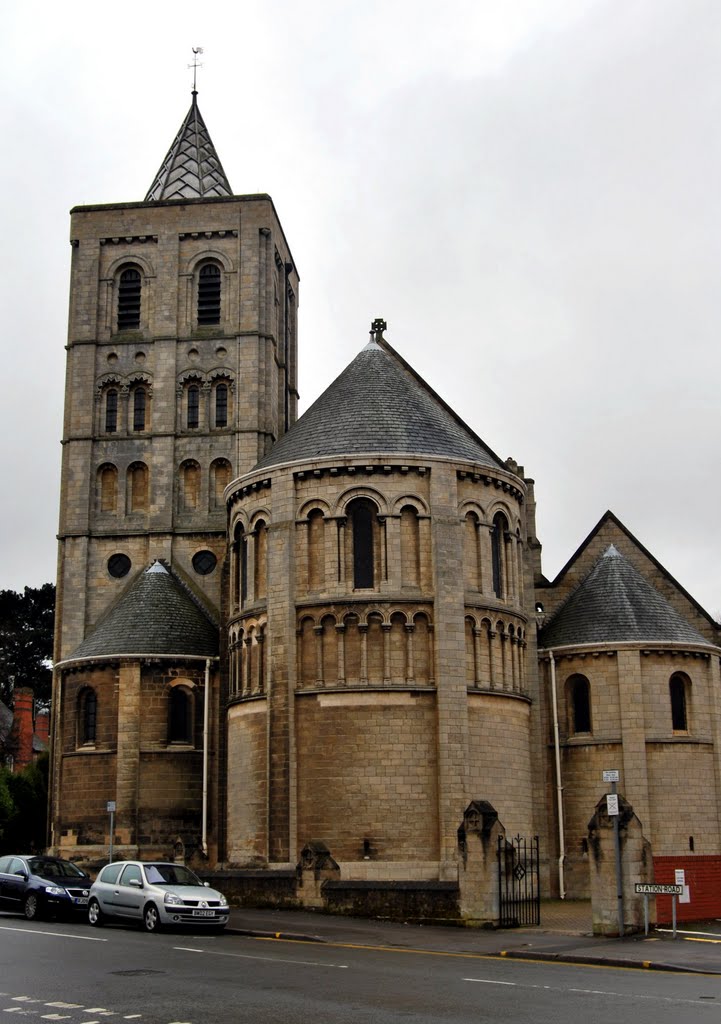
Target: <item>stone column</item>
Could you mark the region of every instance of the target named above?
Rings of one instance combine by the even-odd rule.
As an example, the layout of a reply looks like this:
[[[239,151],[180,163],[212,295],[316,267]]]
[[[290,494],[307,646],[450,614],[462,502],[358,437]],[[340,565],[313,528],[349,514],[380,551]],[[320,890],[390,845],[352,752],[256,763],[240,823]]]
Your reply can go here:
[[[137,846],[137,826],[141,706],[141,665],[137,662],[121,663],[119,671],[118,716],[117,749],[116,806],[115,826],[118,845],[124,847],[123,852],[132,856]],[[107,797],[112,800],[112,793]]]
[[[296,657],[293,648],[296,638],[295,589],[294,557],[295,501],[292,473],[278,473],[273,483],[273,499],[272,518],[268,531],[267,626],[268,650],[268,806],[269,862],[274,865],[295,866],[296,852],[296,756],[294,740],[294,706],[296,682]]]
[[[435,574],[434,643],[435,676],[437,689],[439,837],[439,872],[441,880],[457,878],[458,869],[456,857],[458,821],[467,802],[467,770],[469,741],[465,663],[465,637],[464,592],[457,582],[463,579],[463,535],[457,507],[457,481],[453,467],[440,463],[434,465],[430,478],[433,561]]]
[[[617,653],[619,703],[623,754],[623,774],[620,781],[624,791],[642,821],[650,822],[649,794],[645,739],[646,735],[640,651],[636,649],[627,650],[621,649]]]

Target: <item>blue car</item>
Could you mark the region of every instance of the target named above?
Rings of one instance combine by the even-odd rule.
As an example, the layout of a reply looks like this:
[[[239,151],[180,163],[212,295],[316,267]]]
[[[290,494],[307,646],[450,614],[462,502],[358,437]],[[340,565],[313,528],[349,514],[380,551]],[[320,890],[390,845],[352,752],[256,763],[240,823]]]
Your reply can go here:
[[[39,855],[12,855],[0,857],[0,909],[24,914],[29,921],[42,917],[61,916],[69,917],[75,912],[86,913],[90,886],[92,882],[90,877],[72,862],[55,857]]]

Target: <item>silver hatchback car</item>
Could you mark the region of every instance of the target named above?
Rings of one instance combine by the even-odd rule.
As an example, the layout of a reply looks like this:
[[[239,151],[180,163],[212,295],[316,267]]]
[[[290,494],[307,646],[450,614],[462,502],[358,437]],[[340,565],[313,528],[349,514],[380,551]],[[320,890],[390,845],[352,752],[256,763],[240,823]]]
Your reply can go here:
[[[108,864],[100,872],[90,889],[88,905],[88,920],[91,925],[100,926],[110,919],[134,921],[142,923],[148,932],[158,932],[163,926],[196,925],[221,930],[227,924],[229,911],[228,902],[222,894],[201,881],[191,870],[180,864],[159,862],[120,861]]]

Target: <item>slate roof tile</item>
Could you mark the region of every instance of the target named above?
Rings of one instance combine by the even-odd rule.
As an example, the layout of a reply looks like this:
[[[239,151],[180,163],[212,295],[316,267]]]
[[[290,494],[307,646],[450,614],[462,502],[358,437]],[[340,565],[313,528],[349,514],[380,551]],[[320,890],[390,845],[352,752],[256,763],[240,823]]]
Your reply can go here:
[[[539,633],[539,647],[547,649],[578,644],[636,642],[654,642],[711,646],[709,642],[680,615],[670,604],[612,544],[572,594]]]
[[[196,94],[194,90],[191,106],[145,198],[145,202],[174,199],[229,196],[233,193],[198,107]]]
[[[138,655],[163,655],[213,657],[218,655],[219,641],[218,626],[186,587],[163,563],[156,561],[139,575],[78,647],[62,664],[83,659]]]
[[[259,463],[257,469],[331,456],[380,455],[432,456],[470,461],[493,468],[504,468],[503,462],[432,390],[417,374],[408,367],[385,341],[381,344],[371,341]]]

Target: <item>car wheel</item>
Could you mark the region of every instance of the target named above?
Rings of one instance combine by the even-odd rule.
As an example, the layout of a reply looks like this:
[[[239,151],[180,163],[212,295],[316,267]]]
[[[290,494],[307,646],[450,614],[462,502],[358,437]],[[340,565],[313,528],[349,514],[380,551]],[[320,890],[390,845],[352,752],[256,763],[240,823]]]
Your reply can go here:
[[[104,924],[104,915],[97,900],[93,898],[90,900],[88,908],[88,920],[91,926],[99,927]]]
[[[36,893],[31,892],[26,895],[23,906],[25,918],[30,921],[38,919],[41,915],[40,910],[40,903]]]
[[[143,921],[145,930],[152,933],[161,931],[161,925],[160,916],[157,908],[154,903],[148,903],[145,907],[143,917]]]

